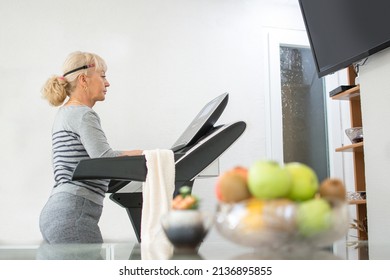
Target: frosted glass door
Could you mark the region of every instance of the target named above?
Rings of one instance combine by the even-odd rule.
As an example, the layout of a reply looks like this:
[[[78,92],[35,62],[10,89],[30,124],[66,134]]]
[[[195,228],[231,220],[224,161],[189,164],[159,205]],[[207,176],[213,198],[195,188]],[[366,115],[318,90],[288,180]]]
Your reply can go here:
[[[315,169],[320,180],[329,176],[328,151],[327,139],[326,108],[323,79],[318,78],[310,48],[305,47],[285,46],[280,46],[280,74],[281,90],[283,145],[283,157],[285,162],[299,161],[307,164]]]

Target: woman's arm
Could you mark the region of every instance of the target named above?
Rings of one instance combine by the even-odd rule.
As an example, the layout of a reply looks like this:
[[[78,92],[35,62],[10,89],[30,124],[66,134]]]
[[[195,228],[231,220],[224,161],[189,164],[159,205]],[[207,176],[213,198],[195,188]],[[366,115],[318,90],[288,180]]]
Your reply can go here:
[[[142,155],[143,151],[142,150],[138,150],[118,151],[112,150],[100,125],[100,120],[98,116],[95,112],[91,110],[84,115],[82,121],[79,132],[81,137],[81,141],[88,153],[91,158],[104,157],[130,156]]]

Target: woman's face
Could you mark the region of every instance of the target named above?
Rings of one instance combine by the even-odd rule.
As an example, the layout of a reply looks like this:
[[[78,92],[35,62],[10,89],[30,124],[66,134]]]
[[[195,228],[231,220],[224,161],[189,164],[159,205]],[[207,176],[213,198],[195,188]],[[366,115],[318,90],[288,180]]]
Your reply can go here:
[[[90,100],[94,103],[98,101],[104,101],[107,90],[107,86],[108,88],[110,85],[106,78],[105,73],[104,71],[91,71],[91,73],[89,73],[87,77],[88,85],[88,92]]]

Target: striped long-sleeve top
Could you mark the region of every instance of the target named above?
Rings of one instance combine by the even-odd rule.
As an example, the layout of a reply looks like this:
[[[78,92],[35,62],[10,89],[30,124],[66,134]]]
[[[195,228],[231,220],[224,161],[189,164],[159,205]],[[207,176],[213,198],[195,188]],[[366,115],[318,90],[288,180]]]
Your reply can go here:
[[[120,151],[113,151],[109,145],[101,126],[99,117],[94,110],[86,106],[66,106],[60,108],[57,114],[53,125],[52,136],[52,159],[55,183],[52,194],[60,192],[66,192],[81,196],[103,206],[103,200],[108,187],[109,180],[94,180],[72,181],[72,175],[75,168],[80,160],[101,157],[112,157],[119,156]]]

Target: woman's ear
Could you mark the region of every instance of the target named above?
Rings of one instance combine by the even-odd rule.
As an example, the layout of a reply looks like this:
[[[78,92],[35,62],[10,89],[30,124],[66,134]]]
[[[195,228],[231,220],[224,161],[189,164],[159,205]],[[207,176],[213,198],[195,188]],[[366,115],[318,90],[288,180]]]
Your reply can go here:
[[[82,86],[86,86],[87,85],[87,81],[86,76],[85,74],[80,74],[78,77],[78,81]]]

